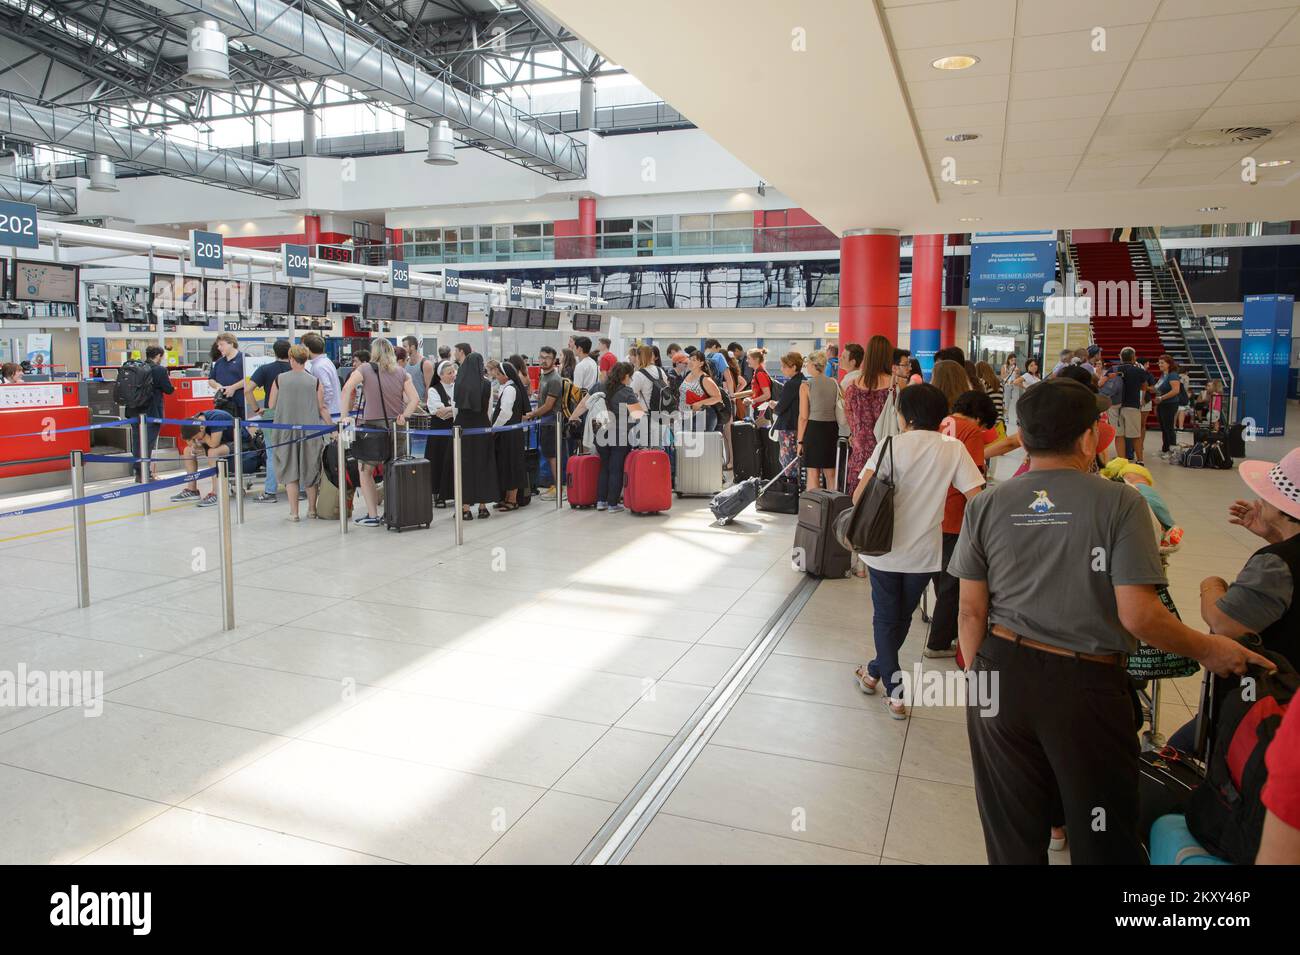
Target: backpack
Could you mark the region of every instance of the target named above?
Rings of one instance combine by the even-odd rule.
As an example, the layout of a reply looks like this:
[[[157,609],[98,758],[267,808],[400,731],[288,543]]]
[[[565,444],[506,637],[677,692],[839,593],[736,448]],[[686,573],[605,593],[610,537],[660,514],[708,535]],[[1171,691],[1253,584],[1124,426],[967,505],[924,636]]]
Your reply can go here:
[[[774,404],[780,400],[784,387],[784,383],[773,378],[770,378],[770,394],[769,401]]]
[[[559,409],[564,418],[570,418],[580,402],[587,396],[588,392],[584,389],[577,387],[571,379],[562,378],[561,393],[559,404]]]
[[[152,367],[148,362],[137,360],[129,360],[121,366],[113,391],[113,399],[115,404],[125,407],[129,411],[139,411],[150,407],[154,391]]]
[[[1252,865],[1258,851],[1266,810],[1260,795],[1268,777],[1265,755],[1300,684],[1300,676],[1285,659],[1257,646],[1251,648],[1276,663],[1278,670],[1271,674],[1255,666],[1226,692],[1216,694],[1211,705],[1214,724],[1204,783],[1192,792],[1185,807],[1188,830],[1210,852],[1235,864]]]
[[[1112,405],[1120,403],[1122,400],[1124,383],[1122,377],[1116,376],[1105,382],[1099,389],[1100,393],[1111,401]]]
[[[644,375],[651,383],[651,390],[648,411],[653,412],[660,412],[671,413],[677,409],[678,401],[678,396],[665,379],[650,375],[646,369],[638,369],[638,374]]]

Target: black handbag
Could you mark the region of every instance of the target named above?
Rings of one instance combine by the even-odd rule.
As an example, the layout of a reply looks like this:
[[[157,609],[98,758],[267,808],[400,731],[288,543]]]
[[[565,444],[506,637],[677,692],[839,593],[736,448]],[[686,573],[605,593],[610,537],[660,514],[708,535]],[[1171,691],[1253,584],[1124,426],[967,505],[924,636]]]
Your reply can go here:
[[[896,486],[894,480],[894,462],[892,452],[892,436],[886,438],[879,460],[889,454],[889,472],[886,477],[878,467],[855,505],[838,516],[833,525],[834,533],[838,541],[851,552],[869,556],[881,556],[891,551],[894,525],[894,502]]]
[[[381,408],[384,414],[385,430],[381,432],[375,430],[357,431],[352,443],[352,452],[359,461],[373,464],[389,462],[394,456],[393,436],[391,432],[379,369],[377,363],[371,362],[370,367],[374,372]]]

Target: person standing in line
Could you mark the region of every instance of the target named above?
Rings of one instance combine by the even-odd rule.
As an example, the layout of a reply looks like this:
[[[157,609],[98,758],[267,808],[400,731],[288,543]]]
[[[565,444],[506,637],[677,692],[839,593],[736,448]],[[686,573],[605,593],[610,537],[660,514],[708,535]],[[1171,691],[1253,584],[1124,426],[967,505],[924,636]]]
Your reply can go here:
[[[358,435],[362,440],[353,444],[360,467],[360,485],[366,505],[366,514],[357,516],[353,522],[362,526],[380,526],[378,491],[373,475],[377,467],[393,459],[396,453],[389,429],[394,420],[400,429],[419,403],[411,378],[397,360],[394,348],[386,338],[375,338],[372,342],[372,362],[362,365],[351,374],[340,395],[340,402],[345,407],[350,407],[354,390],[361,385],[365,388],[367,399],[358,419],[363,428],[384,430],[384,435],[366,434]],[[351,417],[344,420],[350,425]]]
[[[477,516],[482,520],[492,516],[486,505],[501,500],[496,466],[494,437],[491,433],[462,436],[462,499],[459,503],[464,521],[475,519],[469,505],[478,504]],[[490,428],[492,388],[487,378],[483,358],[468,344],[458,344],[454,349],[459,366],[454,390],[455,424],[465,430]]]
[[[406,371],[411,377],[421,405],[425,404],[427,400],[427,391],[433,380],[436,369],[434,361],[422,354],[420,339],[413,335],[408,335],[401,340],[406,352]]]
[[[750,349],[747,355],[747,360],[750,370],[750,405],[753,418],[757,423],[768,419],[768,405],[771,400],[772,388],[771,378],[765,368],[767,350],[763,348]]]
[[[1003,388],[996,373],[988,362],[982,361],[976,364],[977,375],[979,386],[992,400],[997,411],[998,420],[1002,422],[1005,429],[1005,414]]]
[[[1031,470],[971,500],[948,572],[960,579],[959,640],[979,697],[994,696],[966,709],[977,802],[991,864],[1047,864],[1047,834],[1063,807],[1074,864],[1144,864],[1138,830],[1138,740],[1135,731],[1133,689],[1125,666],[1138,641],[1195,659],[1217,674],[1244,673],[1249,662],[1272,668],[1270,663],[1227,637],[1198,633],[1169,612],[1156,592],[1165,580],[1147,501],[1130,485],[1097,479],[1089,472],[1097,451],[1098,409],[1097,395],[1077,381],[1056,377],[1027,390],[1020,405],[1021,440],[1031,459]]]
[[[805,380],[799,385],[799,411],[797,445],[797,453],[804,458],[804,466],[807,470],[807,484],[809,489],[818,489],[824,474],[826,490],[836,490],[836,480],[838,429],[836,406],[839,401],[839,391],[837,382],[825,374],[827,357],[824,352],[815,351],[809,355],[804,364]]]
[[[162,419],[165,395],[175,392],[166,368],[162,363],[166,352],[161,346],[151,345],[146,348],[145,360],[148,365],[152,388],[149,398],[149,404],[140,408],[125,408],[126,418],[142,416]],[[146,422],[146,448],[141,450],[139,446],[139,430],[137,426],[130,429],[132,453],[134,457],[151,459],[153,450],[156,446],[161,424]],[[156,467],[150,460],[150,479],[157,479]],[[139,468],[135,467],[136,480],[139,481]],[[21,368],[17,376],[21,384]]]
[[[307,368],[310,373],[321,381],[327,407],[332,417],[340,416],[340,397],[341,387],[338,372],[334,364],[325,354],[325,341],[319,334],[312,332],[302,337],[302,344],[308,348],[312,356]]]
[[[1186,398],[1185,386],[1178,372],[1178,365],[1171,356],[1164,354],[1157,361],[1162,375],[1155,384],[1153,402],[1155,406],[1162,433],[1162,445],[1160,456],[1167,461],[1177,447],[1176,415]]]
[[[938,432],[949,411],[947,400],[935,386],[923,383],[905,388],[898,396],[898,416],[901,432],[877,445],[859,477],[854,503],[861,499],[877,470],[894,484],[892,548],[884,555],[858,555],[868,568],[871,588],[874,659],[856,668],[855,677],[861,692],[875,694],[883,681],[890,717],[901,720],[908,717],[898,656],[909,629],[912,616],[934,574],[941,572],[943,547],[942,526],[949,487],[953,487],[969,501],[984,488],[984,478],[962,442]]]
[[[943,393],[950,406],[961,395],[970,390],[968,376],[963,366],[951,360],[942,359],[935,362],[931,375],[931,383]]]
[[[558,356],[555,348],[548,345],[541,348],[539,354],[540,374],[537,395],[537,407],[524,415],[525,422],[555,416],[556,420],[539,426],[539,446],[542,455],[548,463],[553,483],[539,494],[542,500],[554,501],[558,486],[558,475],[566,465],[565,461],[556,459],[557,430],[563,386],[562,378],[556,366]]]
[[[598,338],[599,347],[598,372],[599,380],[604,381],[609,371],[619,360],[612,350],[612,340],[608,338]]]
[[[654,352],[650,346],[642,345],[637,350],[636,368],[631,379],[631,387],[641,406],[648,413],[659,409],[654,409],[654,394],[657,386],[662,389],[667,389],[669,385],[668,375],[654,362]],[[637,443],[641,447],[662,448],[667,442],[668,428],[663,420],[651,420],[642,432],[642,440]]]
[[[721,387],[711,374],[711,366],[704,352],[695,351],[687,361],[688,369],[681,386],[686,415],[683,424],[685,430],[719,431],[720,416],[725,400]]]
[[[24,370],[20,364],[12,362],[7,362],[0,366],[0,383],[7,384],[19,384],[23,383]]]
[[[839,366],[839,346],[835,344],[828,344],[825,350],[826,358],[825,375],[838,380]]]
[[[889,396],[894,384],[892,346],[885,336],[875,335],[868,341],[860,373],[851,379],[846,375],[843,390],[843,398],[850,431],[850,449],[846,487],[846,492],[852,495],[858,482],[858,475],[870,457],[876,445],[875,427]]]
[[[608,513],[617,513],[625,510],[622,500],[624,480],[624,465],[628,454],[632,449],[631,434],[646,411],[631,386],[633,368],[628,362],[618,362],[610,369],[603,386],[609,425],[604,430],[603,439],[595,441],[601,462],[597,491],[597,510],[604,510]]]
[[[1050,377],[1056,377],[1061,369],[1071,364],[1074,360],[1074,350],[1066,348],[1060,352],[1058,363],[1051,369]]]
[[[576,387],[584,392],[590,391],[601,380],[600,371],[596,361],[591,357],[590,352],[592,345],[590,338],[583,336],[577,336],[571,339],[575,356],[575,364],[571,379]]]
[[[326,443],[323,435],[309,436],[276,428],[272,433],[275,441],[269,448],[268,461],[274,457],[274,472],[286,484],[291,522],[299,522],[300,491],[305,491],[309,518],[316,518],[316,500],[322,469],[322,452]],[[300,343],[287,349],[289,369],[274,378],[267,400],[267,407],[274,412],[274,420],[280,424],[305,426],[309,425],[332,424],[324,399],[323,385],[305,369],[311,353]]]
[[[1120,364],[1108,378],[1117,377],[1122,381],[1122,393],[1120,405],[1120,424],[1126,458],[1136,463],[1143,463],[1143,439],[1145,431],[1142,408],[1145,401],[1145,394],[1154,384],[1154,379],[1147,369],[1136,363],[1136,351],[1131,347],[1124,347],[1120,353]]]
[[[430,436],[425,447],[425,456],[430,462],[434,488],[434,507],[441,509],[446,507],[446,502],[454,498],[454,488],[452,474],[452,459],[451,432],[453,424],[454,410],[452,395],[457,374],[457,364],[449,359],[439,361],[434,379],[427,393],[427,408],[434,418],[431,430],[441,433]]]
[[[901,389],[906,387],[911,383],[910,378],[912,374],[911,361],[911,352],[905,349],[897,348],[893,349],[892,366],[894,377],[894,387]]]
[[[782,469],[788,467],[798,455],[800,408],[802,389],[805,378],[803,371],[804,359],[800,352],[792,351],[780,358],[781,372],[787,379],[772,411],[773,427],[778,433],[780,438],[779,462]],[[796,477],[801,469],[796,469]]]
[[[216,394],[214,407],[230,412],[234,418],[242,419],[246,417],[245,392],[246,383],[243,356],[239,349],[237,336],[229,332],[222,332],[217,337],[214,344],[219,356],[213,363],[208,379]]]
[[[273,343],[274,361],[262,365],[255,369],[250,378],[255,387],[261,389],[266,398],[266,405],[261,410],[260,420],[275,421],[274,409],[270,399],[276,381],[280,375],[291,370],[291,364],[289,360],[290,344],[287,340],[281,339]],[[272,435],[267,435],[266,474],[263,493],[251,499],[259,503],[270,503],[277,501],[278,481],[274,456],[270,451],[273,444]],[[247,392],[251,400],[251,412],[256,415],[259,410],[255,389]],[[273,429],[263,429],[269,432]]]
[[[494,505],[497,511],[506,512],[518,509],[518,491],[527,489],[527,473],[525,457],[525,436],[523,430],[513,428],[491,435],[494,439],[496,468],[501,499]],[[493,428],[507,428],[522,422],[529,407],[527,388],[515,366],[510,362],[501,363],[493,359],[487,363],[488,373],[495,378],[499,387],[491,415]]]

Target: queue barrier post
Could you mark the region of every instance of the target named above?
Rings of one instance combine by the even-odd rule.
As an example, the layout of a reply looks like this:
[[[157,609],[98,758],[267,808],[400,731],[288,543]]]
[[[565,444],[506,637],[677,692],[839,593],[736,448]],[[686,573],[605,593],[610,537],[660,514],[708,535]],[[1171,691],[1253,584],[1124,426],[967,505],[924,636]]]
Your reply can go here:
[[[84,608],[90,606],[90,591],[88,571],[87,528],[85,504],[76,504],[74,508],[74,552],[76,567],[78,594],[78,608]],[[72,494],[74,498],[82,498],[85,494],[84,466],[83,452],[74,449],[71,453]]]
[[[351,499],[351,492],[347,485],[346,452],[344,437],[345,426],[341,418],[337,426],[336,445],[338,476],[339,519],[341,535],[346,536],[348,529],[348,505]]]
[[[455,509],[454,519],[455,541],[457,546],[463,545],[463,515],[464,511],[462,477],[462,427],[457,425],[452,428],[453,439],[453,489]]]
[[[233,439],[234,457],[233,467],[235,490],[236,512],[237,523],[241,525],[244,523],[244,495],[242,457],[243,451],[242,430],[242,419],[236,419]]]
[[[139,416],[138,423],[138,431],[139,437],[138,444],[140,461],[138,462],[140,481],[142,485],[149,482],[149,466],[151,462],[151,454],[148,443],[148,427],[146,414],[142,412]],[[151,513],[151,495],[146,492],[141,495],[142,499],[142,514],[148,517]]]
[[[218,525],[221,563],[222,601],[222,620],[223,632],[235,629],[233,578],[233,560],[228,479],[228,465],[223,457],[217,461],[217,476],[219,521]]]
[[[556,437],[554,478],[555,482],[555,504],[557,512],[561,510],[564,494],[565,464],[563,453],[564,439],[562,417],[557,404],[554,414]]]

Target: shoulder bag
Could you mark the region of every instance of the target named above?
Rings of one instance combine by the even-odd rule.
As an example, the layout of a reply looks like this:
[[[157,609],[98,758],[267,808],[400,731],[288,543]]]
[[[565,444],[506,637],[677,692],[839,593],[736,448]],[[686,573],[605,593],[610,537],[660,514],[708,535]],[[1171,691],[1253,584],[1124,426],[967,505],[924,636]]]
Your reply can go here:
[[[384,417],[385,427],[384,431],[370,430],[360,431],[356,434],[352,444],[353,452],[357,459],[369,463],[381,463],[389,461],[393,456],[394,451],[388,413],[384,396],[382,378],[377,364],[372,362],[368,364],[374,373],[379,400]]]
[[[892,386],[873,428],[877,443],[899,434],[897,405],[898,391],[897,387]]]
[[[833,526],[835,537],[848,551],[868,556],[881,556],[891,551],[893,539],[895,486],[892,435],[886,438],[878,460],[878,465],[862,495],[854,506],[838,515]],[[888,474],[879,466],[887,454],[889,458]]]

